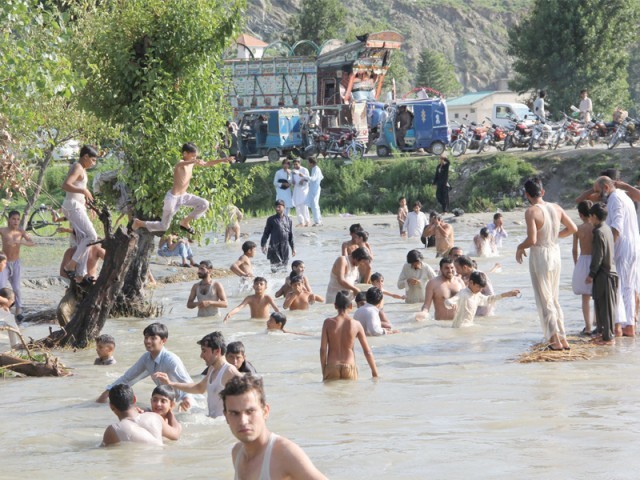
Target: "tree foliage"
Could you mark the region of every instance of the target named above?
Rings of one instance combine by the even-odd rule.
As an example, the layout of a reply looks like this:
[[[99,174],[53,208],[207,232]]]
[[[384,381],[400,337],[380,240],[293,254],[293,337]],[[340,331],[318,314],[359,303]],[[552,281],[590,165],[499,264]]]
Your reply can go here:
[[[225,82],[220,67],[223,51],[237,34],[244,5],[244,0],[111,0],[83,19],[85,30],[91,32],[77,44],[75,59],[89,79],[83,93],[83,104],[106,120],[120,124],[123,131],[121,142],[128,163],[123,179],[133,193],[137,213],[147,218],[161,214],[164,194],[172,185],[173,166],[180,156],[181,145],[187,141],[196,142],[203,157],[214,155],[230,114],[225,97]],[[249,179],[240,177],[227,167],[197,169],[192,182],[192,190],[210,201],[212,206],[205,220],[199,224],[209,229],[220,216],[219,212],[238,195],[246,194],[250,190]]]
[[[417,67],[416,80],[417,86],[423,86],[430,87],[440,92],[446,96],[454,96],[458,94],[462,91],[462,86],[455,76],[454,64],[450,63],[443,53],[427,49],[421,52]]]
[[[346,21],[347,11],[343,4],[340,0],[302,0],[300,12],[296,15],[291,17],[289,25],[291,31],[287,41],[293,42],[301,40],[310,40],[314,42],[319,46],[327,40],[334,38],[343,38]]]
[[[635,36],[640,6],[636,0],[610,0],[605,2],[598,0],[536,0],[530,14],[509,32],[510,45],[509,53],[516,58],[513,67],[516,75],[510,86],[520,92],[542,88],[547,90],[550,105],[556,110],[564,110],[579,101],[579,91],[584,88],[589,89],[595,112],[609,112],[617,105],[627,105],[629,99],[627,78],[628,46]]]

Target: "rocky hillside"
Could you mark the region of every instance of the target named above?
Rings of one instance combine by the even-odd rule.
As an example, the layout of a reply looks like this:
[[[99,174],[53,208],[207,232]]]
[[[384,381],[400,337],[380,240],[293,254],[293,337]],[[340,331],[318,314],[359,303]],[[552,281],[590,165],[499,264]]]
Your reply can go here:
[[[531,1],[527,0],[343,0],[349,12],[348,24],[353,26],[382,24],[403,34],[407,40],[403,49],[409,71],[414,72],[420,50],[427,48],[443,52],[453,61],[458,78],[467,91],[506,88],[506,81],[511,73],[511,61],[506,54],[508,29],[524,15]],[[300,0],[248,0],[247,30],[269,42],[278,40],[286,29],[288,18],[298,12]]]

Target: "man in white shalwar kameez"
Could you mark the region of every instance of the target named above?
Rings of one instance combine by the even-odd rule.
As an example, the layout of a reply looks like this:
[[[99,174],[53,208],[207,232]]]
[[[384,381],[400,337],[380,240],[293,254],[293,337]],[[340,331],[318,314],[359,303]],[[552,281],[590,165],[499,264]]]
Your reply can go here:
[[[292,172],[294,185],[293,196],[293,204],[295,208],[298,221],[298,226],[309,226],[310,222],[309,209],[307,204],[309,192],[309,172],[305,167],[301,167],[301,160],[297,158],[293,160],[293,167]]]
[[[561,350],[570,348],[565,335],[563,313],[559,303],[559,284],[561,268],[561,258],[558,239],[568,237],[577,231],[577,227],[560,206],[543,200],[544,192],[541,181],[537,178],[533,178],[526,181],[524,185],[526,198],[532,205],[525,211],[525,219],[527,230],[527,238],[517,247],[516,256],[516,262],[522,263],[526,248],[530,248],[531,257],[529,263],[530,273],[537,307],[545,339],[549,344],[549,350]],[[560,231],[561,223],[565,228]]]
[[[623,308],[619,308],[616,315],[615,330],[616,336],[635,336],[635,328],[636,295],[640,282],[640,269],[638,263],[640,256],[640,237],[636,212],[633,202],[625,192],[616,188],[614,181],[608,177],[604,176],[598,178],[594,184],[593,190],[607,203],[608,216],[606,222],[612,231],[614,239],[614,258],[620,282],[620,292]]]

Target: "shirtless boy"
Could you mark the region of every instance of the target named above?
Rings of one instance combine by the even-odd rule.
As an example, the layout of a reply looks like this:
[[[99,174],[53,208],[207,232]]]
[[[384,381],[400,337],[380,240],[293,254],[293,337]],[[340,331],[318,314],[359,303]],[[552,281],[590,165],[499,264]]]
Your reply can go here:
[[[349,314],[352,308],[347,292],[338,292],[334,305],[338,313],[337,316],[325,319],[322,329],[320,353],[321,368],[324,381],[343,379],[356,380],[358,375],[353,347],[356,339],[359,341],[374,378],[378,376],[377,368],[373,354],[368,344],[364,330],[360,322],[352,319]]]
[[[275,297],[278,298],[282,296],[286,296],[291,290],[291,279],[296,276],[302,276],[303,282],[304,290],[310,292],[312,291],[310,285],[306,276],[304,276],[305,266],[303,260],[294,260],[291,265],[292,270],[289,275],[285,280],[285,282],[279,290],[275,293]]]
[[[308,310],[311,305],[317,302],[325,303],[325,299],[311,292],[306,291],[304,287],[304,278],[298,275],[291,278],[290,283],[292,289],[287,295],[284,302],[283,308],[291,310]]]
[[[162,436],[169,436],[169,425],[163,421],[162,417],[156,413],[152,412],[140,413],[136,405],[136,398],[131,387],[125,384],[118,384],[113,386],[109,392],[109,401],[111,409],[120,421],[109,426],[104,432],[102,445],[107,446],[127,441],[152,445],[163,445]]]
[[[208,416],[215,418],[223,415],[223,406],[219,394],[229,380],[236,376],[242,375],[234,366],[227,362],[225,357],[226,349],[226,344],[223,336],[221,332],[212,332],[196,343],[200,345],[201,351],[200,357],[204,360],[208,368],[207,373],[200,382],[192,382],[186,383],[171,381],[168,375],[163,372],[159,372],[152,375],[155,380],[187,393],[196,394],[200,394],[207,393],[208,412]]]
[[[580,219],[583,223],[577,227],[577,231],[573,236],[573,244],[572,253],[574,265],[574,271],[572,277],[572,289],[574,294],[581,296],[582,302],[582,310],[585,326],[580,335],[591,336],[592,330],[590,308],[592,293],[592,284],[584,282],[589,275],[589,270],[592,256],[593,240],[593,230],[594,226],[590,223],[590,209],[593,203],[587,199],[579,203],[577,207]]]
[[[174,168],[173,188],[166,193],[164,200],[163,212],[161,221],[144,221],[134,218],[132,226],[133,230],[143,227],[151,232],[168,230],[173,217],[182,206],[190,207],[194,210],[182,220],[179,225],[181,229],[186,231],[190,234],[195,234],[195,230],[190,226],[190,222],[203,216],[209,208],[209,202],[195,195],[187,193],[188,188],[192,177],[194,165],[210,167],[220,163],[231,163],[235,160],[231,157],[206,162],[197,158],[197,147],[192,143],[185,143],[182,148],[182,158]]]
[[[20,286],[21,284],[20,279],[21,269],[19,255],[21,246],[33,246],[35,245],[31,238],[24,230],[19,227],[20,219],[20,213],[14,210],[9,213],[8,222],[8,226],[0,228],[0,235],[2,239],[2,251],[6,258],[6,267],[0,274],[0,288],[6,287],[10,284],[15,296],[15,315],[17,321],[21,321],[23,317],[21,313],[22,309]]]
[[[224,407],[224,414],[232,434],[240,441],[231,449],[236,479],[261,479],[266,478],[300,480],[326,480],[325,476],[318,470],[300,447],[286,438],[271,433],[267,427],[266,422],[269,416],[270,408],[266,401],[262,379],[249,375],[233,378],[220,393]]]
[[[367,240],[364,240],[364,246],[362,243],[362,237],[357,235],[357,232],[364,231],[363,227],[358,223],[356,224],[352,224],[349,229],[351,240],[342,243],[341,251],[343,256],[349,255],[352,251],[363,245],[368,252],[372,256],[372,251],[370,245],[367,243],[368,237],[368,233],[366,236]]]
[[[276,312],[280,311],[271,296],[265,294],[267,284],[267,280],[262,277],[255,277],[253,284],[255,294],[248,296],[237,306],[229,312],[227,314],[224,319],[225,323],[234,315],[240,311],[244,306],[249,305],[250,309],[251,318],[256,319],[269,319],[269,307],[273,308]]]
[[[187,302],[187,308],[191,309],[198,308],[198,317],[217,316],[220,308],[227,308],[228,305],[225,291],[221,283],[214,281],[212,277],[213,266],[210,260],[204,260],[200,262],[198,269],[198,276],[201,280],[197,283],[193,285]]]
[[[174,389],[167,385],[159,385],[153,390],[151,398],[151,411],[161,416],[168,427],[163,433],[163,436],[171,440],[179,440],[182,430],[182,426],[177,420],[173,412],[176,405],[176,393]]]
[[[253,241],[245,241],[242,246],[243,253],[235,263],[229,268],[233,273],[244,279],[248,279],[253,277],[253,270],[251,260],[254,257],[257,246]]]
[[[425,291],[425,301],[422,307],[422,312],[428,312],[433,304],[435,311],[435,320],[452,320],[455,315],[455,309],[448,309],[445,304],[445,300],[449,299],[465,288],[464,281],[459,277],[455,275],[455,270],[453,262],[450,258],[445,257],[440,260],[440,274],[427,283]]]
[[[445,222],[442,215],[436,215],[434,222],[426,226],[421,237],[429,238],[428,237],[435,235],[436,257],[444,256],[454,245],[454,234],[453,227]]]

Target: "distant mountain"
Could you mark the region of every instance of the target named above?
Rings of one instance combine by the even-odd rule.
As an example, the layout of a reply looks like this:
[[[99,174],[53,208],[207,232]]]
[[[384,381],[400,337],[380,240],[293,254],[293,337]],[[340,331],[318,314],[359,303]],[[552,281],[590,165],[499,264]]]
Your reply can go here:
[[[409,73],[413,75],[420,51],[425,48],[441,51],[454,63],[457,76],[466,91],[504,89],[511,72],[511,59],[506,55],[508,41],[507,30],[525,15],[531,0],[344,0],[349,13],[348,23],[353,26],[381,23],[405,36],[404,52]],[[260,37],[267,42],[278,41],[286,30],[289,17],[298,13],[300,0],[248,0],[246,30]],[[364,30],[356,33],[368,33]]]

